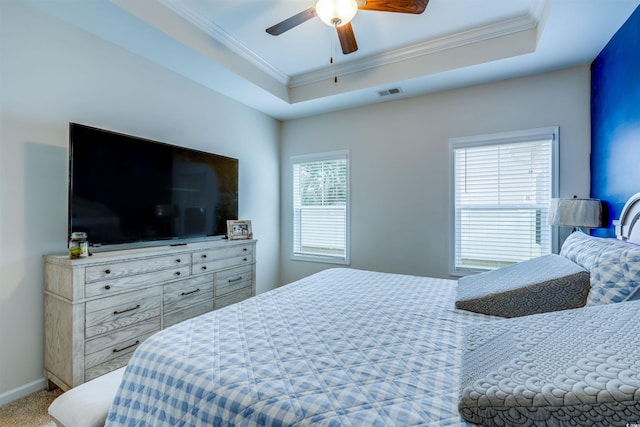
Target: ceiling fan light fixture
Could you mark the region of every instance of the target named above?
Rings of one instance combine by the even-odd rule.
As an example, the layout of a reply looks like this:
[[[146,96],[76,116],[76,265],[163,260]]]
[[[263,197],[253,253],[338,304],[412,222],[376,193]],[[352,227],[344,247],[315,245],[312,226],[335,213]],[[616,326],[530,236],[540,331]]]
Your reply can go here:
[[[356,14],[358,10],[358,5],[356,0],[318,0],[315,8],[317,16],[325,23],[330,26],[335,27],[344,25],[350,22]]]

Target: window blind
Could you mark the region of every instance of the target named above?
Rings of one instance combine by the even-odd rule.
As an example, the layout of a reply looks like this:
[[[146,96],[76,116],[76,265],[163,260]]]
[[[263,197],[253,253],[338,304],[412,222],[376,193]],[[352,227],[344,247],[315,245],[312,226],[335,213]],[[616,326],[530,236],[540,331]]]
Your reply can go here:
[[[331,262],[348,263],[348,152],[339,152],[296,157],[292,158],[293,186],[293,227],[292,258]]]
[[[506,266],[542,255],[551,253],[551,228],[547,223],[548,209],[554,186],[554,148],[555,132],[544,135],[534,134],[529,138],[509,140],[456,143],[452,144],[454,178],[454,271],[458,273],[488,270]]]

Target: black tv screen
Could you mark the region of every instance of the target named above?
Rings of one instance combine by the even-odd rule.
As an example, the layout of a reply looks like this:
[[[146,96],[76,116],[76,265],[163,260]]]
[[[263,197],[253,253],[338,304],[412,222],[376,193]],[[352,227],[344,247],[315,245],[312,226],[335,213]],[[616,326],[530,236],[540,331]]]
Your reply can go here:
[[[91,245],[139,245],[226,235],[226,220],[238,218],[238,160],[227,157],[77,124],[70,122],[69,137],[69,234],[76,231],[86,232]]]

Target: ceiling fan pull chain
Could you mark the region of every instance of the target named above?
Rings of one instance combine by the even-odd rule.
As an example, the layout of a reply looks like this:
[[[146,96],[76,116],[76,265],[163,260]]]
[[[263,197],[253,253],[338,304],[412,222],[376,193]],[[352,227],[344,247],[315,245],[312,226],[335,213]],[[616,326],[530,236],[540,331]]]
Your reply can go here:
[[[337,50],[337,48],[335,44],[335,39],[333,36],[331,39],[331,49],[330,62],[333,66],[335,72],[334,55],[333,55]],[[334,83],[337,83],[338,81],[337,73],[336,75],[334,72]]]
[[[334,63],[334,56],[333,54],[335,50],[334,40],[332,37],[330,40],[330,64],[333,65]],[[334,83],[337,83],[337,75],[334,75]]]
[[[334,63],[333,56],[330,56],[330,64],[333,64]],[[337,75],[334,75],[334,83],[337,83],[338,80]]]

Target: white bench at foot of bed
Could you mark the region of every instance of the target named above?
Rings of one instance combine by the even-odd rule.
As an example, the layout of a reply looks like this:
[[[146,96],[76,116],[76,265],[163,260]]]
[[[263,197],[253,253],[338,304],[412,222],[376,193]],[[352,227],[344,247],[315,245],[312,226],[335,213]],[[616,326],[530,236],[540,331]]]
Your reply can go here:
[[[112,402],[115,396],[123,375],[125,366],[67,391],[54,400],[47,411],[58,427],[103,427]]]

